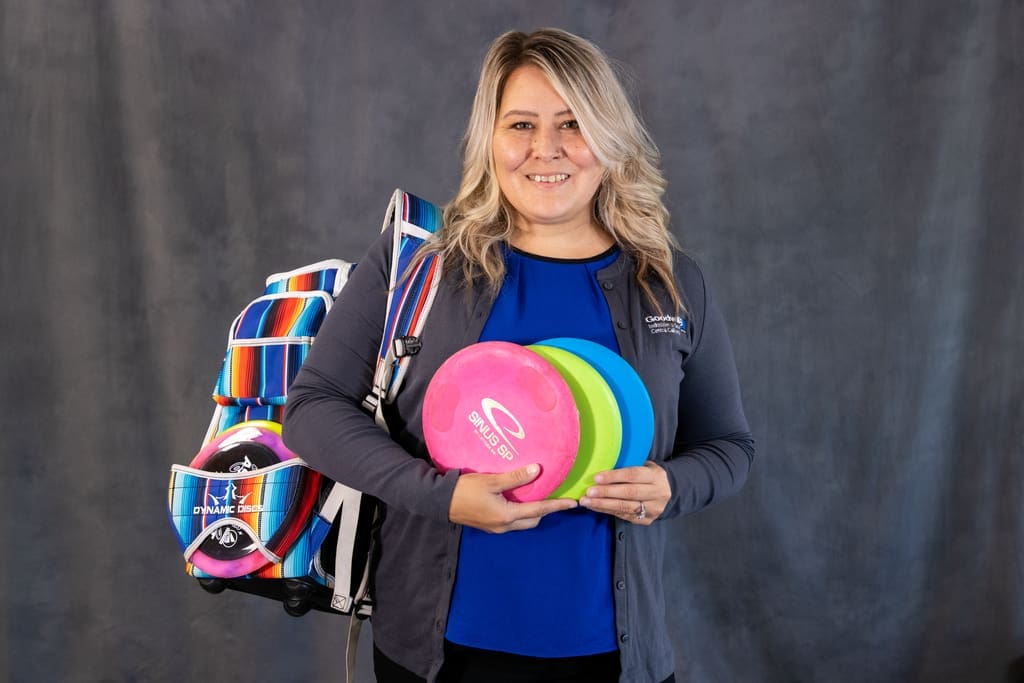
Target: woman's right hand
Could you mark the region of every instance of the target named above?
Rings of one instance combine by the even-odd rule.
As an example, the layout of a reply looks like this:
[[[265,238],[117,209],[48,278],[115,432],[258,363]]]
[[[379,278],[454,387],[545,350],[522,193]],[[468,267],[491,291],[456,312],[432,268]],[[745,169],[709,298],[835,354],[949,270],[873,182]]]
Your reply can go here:
[[[499,474],[462,474],[457,481],[450,504],[449,521],[494,533],[503,533],[507,531],[528,529],[536,527],[542,517],[553,512],[571,509],[577,506],[577,501],[570,499],[558,499],[521,503],[509,501],[502,492],[530,483],[539,474],[540,468],[536,464]]]

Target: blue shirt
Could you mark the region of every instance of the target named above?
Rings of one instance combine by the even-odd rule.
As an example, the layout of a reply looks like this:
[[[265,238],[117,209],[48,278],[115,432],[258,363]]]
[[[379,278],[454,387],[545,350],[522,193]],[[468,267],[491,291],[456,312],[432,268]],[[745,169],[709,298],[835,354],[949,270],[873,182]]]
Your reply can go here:
[[[467,527],[463,530],[446,638],[461,645],[539,657],[564,657],[596,654],[617,650],[612,584],[612,519],[606,515],[579,508],[546,516],[535,529],[494,534]],[[549,259],[507,248],[505,255],[507,275],[479,341],[503,340],[525,345],[554,337],[577,337],[591,340],[619,352],[608,307],[595,275],[619,257],[617,248],[591,259],[577,260]]]

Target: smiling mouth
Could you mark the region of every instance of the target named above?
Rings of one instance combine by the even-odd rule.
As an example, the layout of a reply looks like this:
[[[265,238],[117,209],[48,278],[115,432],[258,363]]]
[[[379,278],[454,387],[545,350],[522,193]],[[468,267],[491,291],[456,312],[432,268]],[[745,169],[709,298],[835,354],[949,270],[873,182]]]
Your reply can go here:
[[[540,175],[528,174],[527,178],[534,182],[545,183],[557,183],[568,179],[570,176],[566,174]]]

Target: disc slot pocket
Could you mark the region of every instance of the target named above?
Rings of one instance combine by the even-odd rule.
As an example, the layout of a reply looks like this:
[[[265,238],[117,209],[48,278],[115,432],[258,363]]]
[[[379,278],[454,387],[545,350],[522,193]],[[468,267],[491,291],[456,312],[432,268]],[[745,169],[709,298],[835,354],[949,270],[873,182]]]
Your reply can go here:
[[[172,466],[168,502],[169,516],[185,560],[198,566],[209,575],[231,578],[251,573],[269,564],[278,563],[303,532],[309,520],[309,512],[320,483],[320,475],[306,466],[301,460],[293,459],[252,471],[233,473],[212,472],[179,465]],[[210,553],[198,552],[212,542],[226,549],[224,558],[210,558]]]

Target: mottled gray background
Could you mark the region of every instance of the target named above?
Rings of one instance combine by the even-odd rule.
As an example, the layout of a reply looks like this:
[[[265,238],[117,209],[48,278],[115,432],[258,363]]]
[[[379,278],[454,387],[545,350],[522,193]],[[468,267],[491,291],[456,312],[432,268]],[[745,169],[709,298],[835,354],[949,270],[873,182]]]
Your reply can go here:
[[[639,108],[662,150],[675,232],[708,269],[729,320],[760,458],[745,490],[728,504],[673,523],[669,610],[681,681],[1003,681],[1010,662],[1024,653],[1024,407],[1022,260],[1024,256],[1024,2],[1012,1],[697,0],[676,2],[327,2],[8,0],[0,2],[0,267],[2,330],[0,679],[15,681],[341,681],[343,618],[317,614],[294,620],[271,602],[240,594],[207,595],[186,575],[165,513],[168,468],[195,455],[214,405],[209,398],[233,315],[261,290],[265,275],[329,257],[357,258],[378,230],[385,204],[396,185],[442,203],[457,187],[460,142],[483,49],[498,32],[555,25],[590,37],[628,67]],[[369,680],[364,639],[361,680]]]

